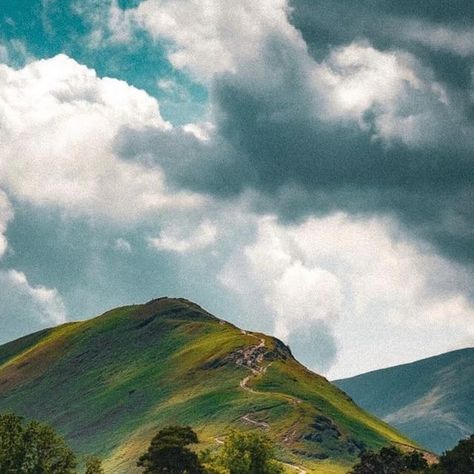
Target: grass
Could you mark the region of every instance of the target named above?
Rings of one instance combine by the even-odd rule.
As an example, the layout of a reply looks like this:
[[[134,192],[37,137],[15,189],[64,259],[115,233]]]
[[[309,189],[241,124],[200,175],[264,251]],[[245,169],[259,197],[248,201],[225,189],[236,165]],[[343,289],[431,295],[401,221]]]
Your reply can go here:
[[[0,347],[0,410],[9,410],[51,423],[62,433],[76,450],[101,456],[109,473],[135,472],[134,464],[158,428],[167,424],[189,424],[196,429],[204,447],[219,448],[214,438],[225,436],[232,429],[256,429],[242,421],[243,415],[251,413],[252,419],[269,423],[269,435],[279,442],[280,459],[318,472],[337,473],[346,472],[356,456],[350,450],[352,439],[374,448],[396,441],[411,444],[408,440],[388,426],[355,406],[345,394],[321,377],[308,371],[283,350],[275,339],[262,335],[244,334],[237,328],[214,317],[186,300],[162,299],[147,304],[120,308],[88,321],[73,323],[32,335]],[[241,389],[239,382],[251,372],[235,364],[231,357],[237,350],[256,344],[259,337],[264,337],[268,351],[264,365],[271,363],[266,373],[248,381],[255,393]],[[303,439],[314,431],[314,420],[319,414],[327,417],[340,434],[336,437],[324,434],[320,443]]]

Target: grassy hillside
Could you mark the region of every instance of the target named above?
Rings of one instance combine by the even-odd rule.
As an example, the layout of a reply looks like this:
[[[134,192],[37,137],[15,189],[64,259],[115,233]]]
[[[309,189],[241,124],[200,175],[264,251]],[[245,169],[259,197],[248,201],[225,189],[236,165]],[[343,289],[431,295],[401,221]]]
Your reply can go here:
[[[454,446],[460,439],[474,432],[474,347],[429,358],[412,363],[372,372],[348,379],[336,381],[335,384],[351,395],[358,404],[389,422],[425,446],[439,453]]]
[[[374,448],[393,442],[411,443],[392,428],[360,409],[341,391],[325,379],[307,370],[293,358],[288,348],[276,339],[262,334],[248,333],[214,317],[198,306],[186,300],[162,298],[146,304],[119,308],[87,321],[71,323],[31,335],[0,347],[0,410],[8,410],[49,422],[60,431],[78,452],[98,454],[105,459],[107,471],[114,474],[135,472],[135,461],[158,428],[167,424],[190,424],[197,430],[203,446],[218,449],[223,437],[233,428],[266,430],[280,445],[280,460],[303,467],[310,472],[317,467],[319,472],[345,472],[363,446]]]

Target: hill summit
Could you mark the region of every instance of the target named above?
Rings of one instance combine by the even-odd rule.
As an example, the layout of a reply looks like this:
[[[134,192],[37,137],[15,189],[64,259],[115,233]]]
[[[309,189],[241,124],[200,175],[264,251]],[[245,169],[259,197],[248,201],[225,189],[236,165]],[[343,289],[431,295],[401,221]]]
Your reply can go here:
[[[117,308],[93,319],[69,323],[29,335],[0,347],[0,410],[8,410],[52,424],[78,452],[97,454],[105,460],[106,472],[115,474],[137,472],[136,461],[158,429],[168,424],[191,425],[198,433],[202,447],[217,449],[231,429],[264,430],[279,444],[279,459],[301,472],[346,472],[362,449],[379,447],[393,443],[411,446],[415,445],[388,425],[362,410],[342,391],[295,360],[287,346],[273,337],[243,330],[212,315],[196,304],[184,299],[160,298],[144,304]]]

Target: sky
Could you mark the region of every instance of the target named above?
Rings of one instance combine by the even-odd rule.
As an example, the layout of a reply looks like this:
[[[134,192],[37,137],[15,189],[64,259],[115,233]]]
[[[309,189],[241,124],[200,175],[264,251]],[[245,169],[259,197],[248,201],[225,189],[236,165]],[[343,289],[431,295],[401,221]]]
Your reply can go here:
[[[94,316],[111,308],[164,296],[186,297],[242,328],[274,334],[289,345],[297,359],[331,380],[474,345],[474,9],[471,0],[359,0],[43,0],[0,1],[0,344],[45,327]]]

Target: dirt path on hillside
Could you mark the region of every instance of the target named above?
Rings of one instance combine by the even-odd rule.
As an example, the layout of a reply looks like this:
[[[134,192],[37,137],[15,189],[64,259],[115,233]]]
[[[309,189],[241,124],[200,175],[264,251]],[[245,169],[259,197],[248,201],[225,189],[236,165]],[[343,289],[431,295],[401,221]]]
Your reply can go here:
[[[419,448],[403,443],[393,441],[392,443],[396,445],[401,447],[399,448],[403,451],[412,451],[419,452],[425,459],[429,465],[435,464],[439,461],[439,457],[435,454],[429,451]]]
[[[270,425],[266,422],[261,422],[254,420],[250,418],[250,413],[245,415],[244,416],[240,418],[245,422],[264,429],[269,429],[270,427]]]
[[[244,334],[258,339],[259,341],[258,345],[250,346],[242,353],[243,358],[236,360],[236,365],[243,367],[251,371],[251,374],[243,378],[239,383],[240,388],[252,394],[258,394],[258,392],[248,386],[248,382],[253,378],[265,373],[270,364],[266,366],[262,366],[263,358],[263,353],[262,349],[265,348],[265,342],[264,338],[259,338],[256,336],[243,331]],[[248,413],[241,417],[241,420],[248,424],[250,424],[264,429],[268,429],[271,427],[268,423],[255,420],[251,418],[251,413]]]
[[[281,462],[283,465],[296,470],[297,472],[298,470],[298,474],[307,474],[307,471],[304,469],[296,465],[291,464],[289,463]]]
[[[243,378],[239,383],[240,388],[250,393],[255,394],[261,393],[249,387],[249,381],[261,375],[266,373],[267,369],[271,366],[272,362],[264,366],[260,364],[263,362],[264,351],[261,350],[266,347],[264,338],[260,338],[252,334],[242,331],[243,334],[253,337],[259,340],[259,344],[254,346],[250,346],[247,350],[243,351],[243,358],[236,361],[236,364],[245,368],[249,369],[252,373]],[[245,422],[266,429],[270,427],[268,423],[258,421],[251,418],[251,413],[247,413],[240,419]],[[290,429],[283,439],[283,443],[289,443],[296,433],[295,427],[298,423],[299,419],[290,428]],[[296,406],[302,402],[298,398],[283,394],[280,395],[285,398],[286,398],[289,403]]]
[[[251,371],[251,374],[243,378],[239,383],[240,388],[252,394],[258,394],[262,393],[255,390],[248,386],[250,380],[266,373],[267,369],[271,366],[272,362],[264,366],[262,364],[264,357],[264,349],[266,346],[264,338],[260,338],[254,334],[250,334],[242,330],[243,334],[253,337],[260,341],[257,345],[251,346],[242,352],[243,358],[236,360],[236,365],[246,368]],[[262,421],[258,421],[251,418],[252,413],[248,413],[241,417],[241,420],[248,424],[267,430],[270,429],[269,423]],[[280,462],[284,465],[295,470],[300,474],[307,474],[306,470],[299,466],[288,463]],[[301,403],[301,400],[290,396],[285,396],[291,404],[297,405]]]

